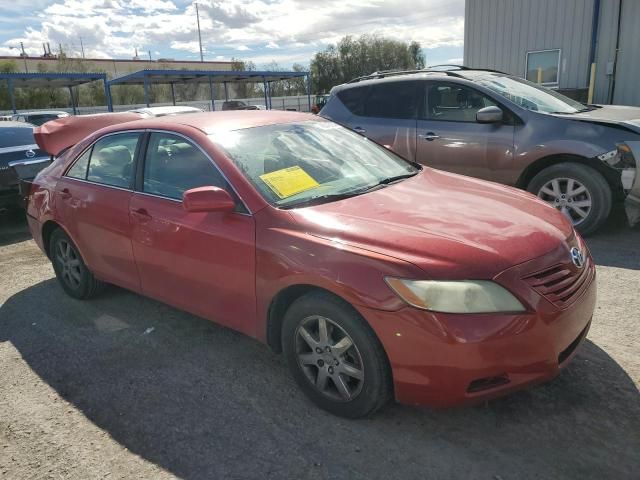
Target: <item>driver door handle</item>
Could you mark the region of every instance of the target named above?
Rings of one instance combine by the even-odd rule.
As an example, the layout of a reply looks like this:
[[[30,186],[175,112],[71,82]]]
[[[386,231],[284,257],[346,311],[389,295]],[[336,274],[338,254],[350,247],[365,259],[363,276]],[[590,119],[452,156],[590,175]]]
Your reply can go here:
[[[352,130],[355,132],[359,134],[363,134],[366,133],[366,129],[365,129],[361,127],[356,127]]]
[[[138,209],[131,210],[131,214],[141,222],[145,222],[151,220],[151,216],[146,209],[142,208],[138,208]]]
[[[440,136],[432,132],[428,132],[425,134],[419,134],[418,137],[423,139],[427,141],[432,141],[440,138]]]

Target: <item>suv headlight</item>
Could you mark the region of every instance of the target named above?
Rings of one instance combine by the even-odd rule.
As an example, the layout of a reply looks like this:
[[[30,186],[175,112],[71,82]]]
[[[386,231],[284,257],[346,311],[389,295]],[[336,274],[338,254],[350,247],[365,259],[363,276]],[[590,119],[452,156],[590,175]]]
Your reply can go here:
[[[508,312],[522,312],[526,310],[519,300],[514,297],[509,291],[494,282],[481,280],[453,281],[412,280],[390,277],[386,277],[385,281],[395,293],[407,303],[417,308],[446,313],[485,313]]]

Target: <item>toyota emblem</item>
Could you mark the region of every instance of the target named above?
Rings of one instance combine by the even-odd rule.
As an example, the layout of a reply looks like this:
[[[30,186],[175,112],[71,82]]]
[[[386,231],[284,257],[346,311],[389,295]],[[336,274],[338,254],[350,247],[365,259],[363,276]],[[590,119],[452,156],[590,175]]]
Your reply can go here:
[[[37,154],[31,149],[30,149],[26,151],[25,154],[27,158],[32,158]]]
[[[581,250],[575,247],[571,248],[570,253],[571,259],[574,265],[578,268],[582,268],[584,265],[584,256]]]

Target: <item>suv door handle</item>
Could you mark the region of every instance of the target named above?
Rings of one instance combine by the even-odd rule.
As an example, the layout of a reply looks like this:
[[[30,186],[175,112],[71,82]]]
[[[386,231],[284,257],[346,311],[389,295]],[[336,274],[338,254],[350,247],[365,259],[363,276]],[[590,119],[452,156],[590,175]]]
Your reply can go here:
[[[152,217],[149,214],[147,210],[143,208],[138,208],[140,209],[131,210],[131,214],[141,222],[145,222],[151,220]]]
[[[361,127],[356,127],[352,130],[355,132],[359,134],[363,134],[366,133],[366,129],[365,129]]]
[[[440,138],[440,136],[432,132],[428,132],[425,134],[419,134],[418,137],[423,139],[427,141],[432,141]]]

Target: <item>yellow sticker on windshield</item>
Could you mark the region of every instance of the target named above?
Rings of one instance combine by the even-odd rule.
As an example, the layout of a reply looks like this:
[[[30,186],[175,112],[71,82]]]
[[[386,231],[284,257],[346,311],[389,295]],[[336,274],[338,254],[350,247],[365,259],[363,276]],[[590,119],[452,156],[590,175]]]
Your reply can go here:
[[[260,177],[271,189],[277,196],[283,199],[313,188],[319,186],[318,182],[311,177],[308,173],[298,166],[294,166],[261,175]]]

